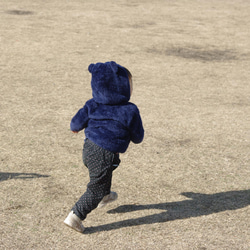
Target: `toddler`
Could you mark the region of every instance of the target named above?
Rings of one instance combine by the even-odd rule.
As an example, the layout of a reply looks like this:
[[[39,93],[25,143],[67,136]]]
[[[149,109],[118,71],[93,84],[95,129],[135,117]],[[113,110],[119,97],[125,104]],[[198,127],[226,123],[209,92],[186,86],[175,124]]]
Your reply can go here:
[[[98,207],[103,207],[108,203],[116,200],[118,196],[117,193],[111,191],[112,172],[117,168],[120,162],[119,153],[124,153],[128,147],[131,140],[134,144],[142,142],[144,135],[144,131],[139,111],[136,105],[129,101],[133,89],[131,73],[125,68],[113,61],[110,62],[90,64],[87,70],[92,74],[91,85],[93,98],[87,101],[71,120],[70,128],[75,133],[85,129],[85,139],[82,156],[84,165],[88,168],[90,180],[86,191],[75,204],[68,216],[64,221],[65,224],[75,230],[82,233],[84,229],[82,222],[91,211]]]

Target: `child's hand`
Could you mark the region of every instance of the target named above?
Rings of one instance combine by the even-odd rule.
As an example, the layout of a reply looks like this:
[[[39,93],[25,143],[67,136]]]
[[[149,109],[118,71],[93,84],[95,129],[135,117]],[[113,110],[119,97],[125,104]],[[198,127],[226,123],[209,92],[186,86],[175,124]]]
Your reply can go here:
[[[71,131],[74,133],[78,133],[78,131]]]

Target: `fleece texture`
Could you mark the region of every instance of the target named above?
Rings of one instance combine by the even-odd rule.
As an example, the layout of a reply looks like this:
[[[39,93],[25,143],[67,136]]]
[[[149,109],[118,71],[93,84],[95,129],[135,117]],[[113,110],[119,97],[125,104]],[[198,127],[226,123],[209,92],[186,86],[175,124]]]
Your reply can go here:
[[[139,110],[135,104],[129,102],[130,96],[130,87],[129,80],[126,69],[120,65],[112,61],[111,62],[90,64],[88,70],[92,74],[91,85],[93,98],[87,101],[83,107],[78,111],[71,121],[70,127],[72,131],[78,132],[85,129],[85,136],[99,146],[114,153],[124,153],[127,149],[130,142],[139,143],[143,140],[144,132]]]

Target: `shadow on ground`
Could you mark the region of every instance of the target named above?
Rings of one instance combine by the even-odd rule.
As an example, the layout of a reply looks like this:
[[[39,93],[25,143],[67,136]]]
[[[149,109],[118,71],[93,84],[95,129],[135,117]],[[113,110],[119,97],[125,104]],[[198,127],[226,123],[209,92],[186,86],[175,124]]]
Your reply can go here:
[[[242,190],[238,191],[234,191],[224,192],[212,194],[205,194],[189,192],[182,193],[182,195],[191,199],[175,202],[168,202],[156,204],[138,205],[125,205],[117,207],[116,209],[110,210],[107,213],[113,214],[118,213],[125,213],[142,210],[155,209],[164,210],[164,212],[159,213],[134,219],[129,219],[100,226],[92,227],[86,229],[85,234],[89,234],[102,231],[108,231],[128,227],[148,224],[161,223],[181,219],[185,219],[193,217],[197,217],[225,211],[230,210],[234,210],[242,208],[250,205],[250,190]]]
[[[48,175],[42,175],[34,173],[16,173],[4,172],[0,172],[0,182],[11,179],[23,179],[40,178],[46,178],[51,176]]]

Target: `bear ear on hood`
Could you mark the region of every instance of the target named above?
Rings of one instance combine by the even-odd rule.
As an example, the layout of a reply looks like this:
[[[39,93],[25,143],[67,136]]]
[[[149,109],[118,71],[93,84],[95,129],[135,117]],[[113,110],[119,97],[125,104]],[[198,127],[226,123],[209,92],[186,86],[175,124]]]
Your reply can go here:
[[[117,66],[116,62],[112,61],[110,63],[111,68],[115,74],[116,72],[117,74],[118,68],[118,64]]]
[[[89,65],[88,70],[91,74],[94,66],[94,65],[93,63]]]

